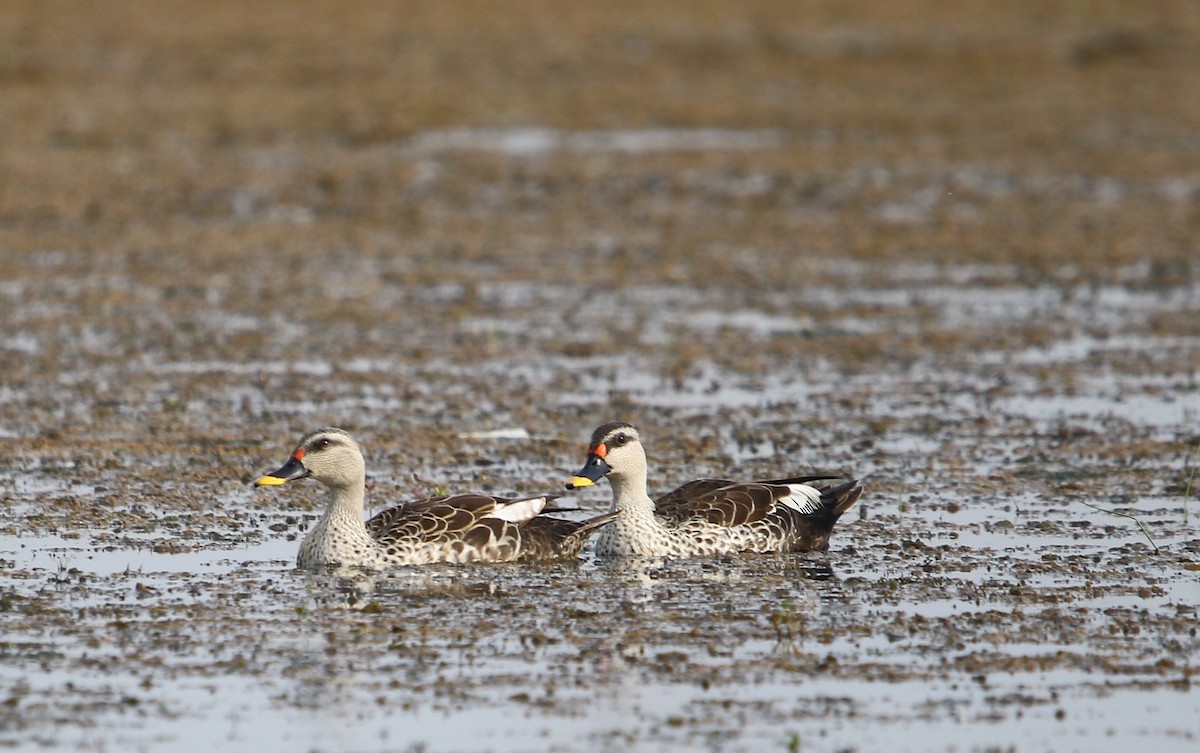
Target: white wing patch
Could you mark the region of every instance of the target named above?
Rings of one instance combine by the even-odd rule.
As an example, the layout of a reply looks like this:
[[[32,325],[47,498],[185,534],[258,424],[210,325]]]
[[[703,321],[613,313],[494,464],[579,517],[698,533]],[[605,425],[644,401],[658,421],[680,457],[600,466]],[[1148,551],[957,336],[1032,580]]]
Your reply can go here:
[[[804,484],[788,484],[791,494],[778,500],[778,504],[788,507],[802,514],[812,514],[821,508],[822,493],[814,487]]]
[[[520,523],[530,520],[543,510],[547,502],[546,497],[540,497],[514,501],[500,506],[487,517],[496,518],[514,523]]]

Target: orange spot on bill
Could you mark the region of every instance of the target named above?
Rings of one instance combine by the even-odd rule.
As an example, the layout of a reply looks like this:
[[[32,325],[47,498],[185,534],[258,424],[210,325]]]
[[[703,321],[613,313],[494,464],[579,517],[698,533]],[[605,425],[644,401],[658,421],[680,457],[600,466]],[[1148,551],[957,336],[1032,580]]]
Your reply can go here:
[[[601,443],[596,446],[591,452],[596,455],[602,459],[606,457],[607,453],[607,448],[605,444]]]

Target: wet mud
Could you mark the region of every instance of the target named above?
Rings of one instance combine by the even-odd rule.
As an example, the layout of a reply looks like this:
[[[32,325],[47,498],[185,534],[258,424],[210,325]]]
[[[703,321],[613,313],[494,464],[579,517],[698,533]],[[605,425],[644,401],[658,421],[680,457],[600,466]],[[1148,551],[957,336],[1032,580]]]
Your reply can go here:
[[[0,13],[12,50],[0,59],[1,112],[25,126],[0,145],[4,207],[0,222],[0,746],[23,750],[683,751],[1195,750],[1200,701],[1193,684],[1200,641],[1200,269],[1196,262],[1200,163],[1193,101],[1197,24],[1186,3],[1164,3],[1172,22],[1121,5],[1033,22],[1008,9],[913,17],[863,4],[830,18],[751,3],[736,14],[685,3],[678,18],[626,7],[628,26],[593,8],[569,14],[517,2],[511,18],[477,24],[470,10],[414,9],[408,26],[363,9],[325,36],[289,12],[262,26],[228,5],[178,26],[159,8],[94,10],[87,24],[18,4]],[[619,418],[640,426],[655,492],[703,475],[763,478],[827,471],[864,477],[868,490],[822,553],[620,563],[435,567],[311,574],[292,567],[299,540],[320,514],[321,491],[301,482],[269,495],[250,487],[307,429],[336,424],[363,442],[371,510],[446,489],[511,494],[562,490],[596,424]],[[593,511],[609,504],[602,484],[560,500]],[[1157,83],[1117,102],[1111,92],[1152,76]]]

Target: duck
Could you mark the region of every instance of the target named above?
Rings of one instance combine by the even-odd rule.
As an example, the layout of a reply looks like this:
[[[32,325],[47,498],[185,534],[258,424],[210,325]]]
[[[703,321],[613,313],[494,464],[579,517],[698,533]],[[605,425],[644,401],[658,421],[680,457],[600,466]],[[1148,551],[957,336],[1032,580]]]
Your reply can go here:
[[[591,437],[584,466],[566,483],[568,491],[590,486],[607,477],[613,494],[613,510],[621,516],[596,535],[594,555],[606,558],[635,557],[678,558],[749,552],[827,552],[830,537],[837,520],[856,504],[865,489],[859,480],[827,475],[798,476],[785,479],[743,482],[721,479],[697,479],[654,499],[647,492],[647,458],[638,430],[628,422],[611,422],[598,427]]]
[[[303,435],[283,466],[256,479],[254,487],[277,486],[310,477],[328,489],[328,503],[324,514],[302,541],[296,561],[301,568],[358,567],[373,569],[432,563],[565,561],[577,557],[593,533],[620,515],[608,513],[581,522],[542,515],[543,511],[561,509],[552,504],[557,495],[516,498],[505,498],[476,493],[463,493],[416,500],[384,510],[364,522],[365,488],[365,461],[361,447],[351,435],[340,428],[324,427]]]

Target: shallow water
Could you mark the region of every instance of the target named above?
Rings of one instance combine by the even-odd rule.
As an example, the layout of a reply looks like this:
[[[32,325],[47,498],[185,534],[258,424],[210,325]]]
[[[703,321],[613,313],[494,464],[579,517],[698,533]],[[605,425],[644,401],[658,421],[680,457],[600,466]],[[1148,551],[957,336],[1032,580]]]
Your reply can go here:
[[[1193,483],[1200,409],[1200,289],[1194,281],[1161,290],[1138,267],[1115,274],[1124,282],[1018,284],[1019,270],[993,265],[863,265],[807,262],[807,282],[770,289],[633,281],[617,287],[501,280],[413,283],[381,276],[382,261],[362,255],[313,260],[306,295],[264,292],[265,268],[237,278],[188,274],[195,286],[177,290],[134,269],[60,273],[79,258],[48,253],[0,291],[21,305],[6,322],[0,432],[11,449],[0,464],[1,745],[37,749],[461,751],[864,750],[1194,750],[1200,737],[1200,698],[1193,689],[1200,593],[1200,504]],[[253,491],[252,479],[280,463],[301,431],[339,423],[365,442],[372,509],[444,488],[511,493],[559,491],[597,423],[633,418],[648,442],[655,491],[701,475],[764,478],[828,469],[865,477],[868,491],[823,555],[735,557],[626,566],[592,561],[544,567],[438,567],[376,574],[303,574],[292,567],[299,540],[320,512],[320,493],[309,484]],[[540,134],[537,150],[625,149]],[[606,507],[608,490],[597,487],[567,499],[588,510]],[[438,152],[474,135],[443,134],[415,151]]]
[[[1194,573],[1151,561],[1139,530],[1121,525],[1090,536],[1114,520],[1087,508],[1071,515],[1076,534],[1060,529],[1063,508],[1031,500],[1019,507],[985,503],[949,513],[928,496],[914,510],[876,502],[867,520],[848,520],[829,556],[808,558],[766,556],[622,565],[592,562],[540,567],[437,567],[380,574],[308,575],[290,565],[296,546],[266,528],[284,515],[262,515],[263,541],[168,555],[74,537],[27,534],[0,537],[9,636],[3,670],[11,701],[4,742],[87,750],[248,749],[299,746],[315,750],[654,750],[871,749],[885,744],[896,749],[982,750],[996,746],[1121,751],[1132,738],[1161,750],[1191,750],[1197,741],[1200,701],[1187,678],[1198,648],[1195,628],[1200,589]],[[1156,505],[1142,515],[1165,551],[1186,545],[1189,533],[1171,509]],[[867,527],[875,518],[891,535]]]
[[[0,747],[17,750],[584,751],[1192,751],[1200,749],[1196,690],[1200,564],[1200,267],[1196,264],[1200,155],[1200,83],[1200,22],[1193,0],[1091,3],[838,3],[813,12],[812,3],[508,3],[501,15],[469,3],[266,3],[93,3],[59,14],[31,2],[0,5],[0,176]],[[827,471],[866,477],[867,492],[821,556],[742,556],[626,567],[591,561],[548,567],[460,567],[312,575],[292,568],[297,545],[322,508],[312,483],[254,491],[252,480],[281,463],[300,434],[325,424],[346,427],[367,449],[370,510],[443,489],[511,494],[561,492],[596,424],[632,419],[647,440],[656,492],[697,476],[768,477]],[[609,504],[603,485],[567,498],[589,511]]]

